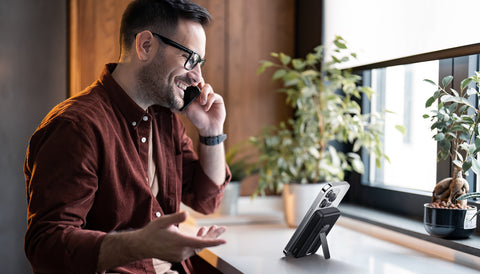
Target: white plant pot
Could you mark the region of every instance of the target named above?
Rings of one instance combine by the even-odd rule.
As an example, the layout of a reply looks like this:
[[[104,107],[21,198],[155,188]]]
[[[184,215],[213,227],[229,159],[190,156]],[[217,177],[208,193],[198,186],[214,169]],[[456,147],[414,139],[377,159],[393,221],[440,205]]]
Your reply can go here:
[[[298,184],[293,183],[284,185],[283,194],[284,203],[285,217],[286,222],[289,227],[297,227],[322,188],[325,184]]]
[[[241,183],[236,181],[232,181],[225,187],[224,192],[223,198],[219,206],[218,211],[221,215],[237,215],[238,211],[238,200],[240,193],[240,187]]]

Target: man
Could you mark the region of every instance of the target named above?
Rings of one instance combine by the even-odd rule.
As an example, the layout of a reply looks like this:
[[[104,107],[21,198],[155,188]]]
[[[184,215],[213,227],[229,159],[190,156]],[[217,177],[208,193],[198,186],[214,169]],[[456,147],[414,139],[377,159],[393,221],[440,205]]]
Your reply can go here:
[[[226,228],[214,226],[200,229],[196,237],[182,234],[176,226],[187,218],[184,212],[178,213],[181,201],[200,212],[212,213],[221,201],[224,187],[230,181],[230,172],[225,162],[223,142],[223,126],[226,114],[223,100],[202,77],[201,66],[204,61],[206,38],[204,28],[210,20],[210,14],[205,9],[187,0],[138,0],[131,3],[124,12],[121,27],[121,54],[118,64],[107,64],[99,80],[78,95],[56,106],[42,122],[30,140],[24,167],[27,190],[28,226],[25,238],[25,251],[35,273],[87,273],[108,271],[126,273],[171,273],[192,271],[192,266],[187,259],[203,248],[226,243],[219,237]],[[197,128],[200,134],[199,155],[195,154],[191,140],[186,136],[184,127],[177,115],[184,104],[184,89],[192,85],[201,88],[201,95],[182,112]]]

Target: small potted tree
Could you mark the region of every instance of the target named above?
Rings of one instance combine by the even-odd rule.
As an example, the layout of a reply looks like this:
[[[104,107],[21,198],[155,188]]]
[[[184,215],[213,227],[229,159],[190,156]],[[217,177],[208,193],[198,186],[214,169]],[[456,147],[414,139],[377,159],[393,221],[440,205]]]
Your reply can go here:
[[[348,51],[344,40],[337,36],[334,41],[334,49],[330,60],[324,60],[324,46],[318,46],[304,58],[293,59],[289,56],[282,53],[271,53],[276,61],[263,61],[258,72],[272,67],[276,69],[272,78],[283,82],[283,87],[277,91],[285,94],[286,104],[294,110],[294,117],[275,126],[266,127],[259,136],[252,137],[251,141],[259,151],[258,165],[260,176],[259,183],[255,195],[264,194],[266,190],[284,194],[299,191],[311,197],[295,199],[303,204],[293,206],[298,210],[299,218],[286,216],[288,225],[295,226],[290,220],[300,220],[320,190],[323,182],[342,181],[346,172],[354,171],[363,174],[364,166],[359,153],[362,148],[375,155],[379,166],[382,158],[388,159],[383,151],[381,142],[383,119],[383,113],[363,114],[360,103],[363,95],[369,97],[373,92],[370,87],[358,86],[361,77],[338,67],[356,56]],[[351,145],[351,151],[342,151],[342,144]],[[301,191],[307,187],[315,188]],[[286,214],[293,211],[286,209]]]
[[[436,86],[435,93],[426,101],[426,108],[431,110],[431,114],[425,114],[423,118],[430,119],[432,124],[431,128],[434,132],[433,138],[438,142],[438,160],[450,158],[453,165],[452,177],[443,179],[437,183],[432,193],[432,202],[424,205],[424,222],[425,228],[430,235],[452,238],[465,238],[472,234],[476,226],[475,208],[467,205],[466,195],[469,191],[469,184],[464,178],[471,169],[475,174],[480,174],[480,163],[476,156],[480,150],[480,143],[479,126],[480,112],[469,99],[471,95],[479,94],[475,88],[470,86],[474,84],[479,87],[480,77],[478,71],[475,76],[469,77],[461,81],[459,91],[447,87],[452,83],[453,77],[449,76],[443,78],[440,84],[430,80],[424,80]],[[435,101],[439,103],[434,106]]]

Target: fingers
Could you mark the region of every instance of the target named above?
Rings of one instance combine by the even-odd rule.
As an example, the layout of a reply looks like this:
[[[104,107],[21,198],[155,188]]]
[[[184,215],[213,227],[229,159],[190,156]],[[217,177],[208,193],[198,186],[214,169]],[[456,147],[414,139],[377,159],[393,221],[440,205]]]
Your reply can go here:
[[[157,224],[159,227],[163,227],[166,228],[172,225],[176,225],[185,221],[187,217],[187,213],[185,212],[179,212],[177,213],[176,213],[165,215],[161,217],[157,220]]]
[[[201,237],[206,236],[204,235],[208,232],[207,231],[206,227],[202,226],[197,233],[197,237]]]
[[[208,247],[216,246],[227,243],[225,242],[227,241],[217,238],[226,231],[226,227],[219,227],[214,225],[207,229],[206,227],[201,227],[197,233],[197,237],[184,236],[185,245],[187,245],[195,249],[202,249]]]
[[[186,240],[191,249],[192,255],[197,254],[203,250],[204,248],[216,246],[227,243],[222,239],[217,238],[226,231],[225,227],[218,227],[214,225],[209,228],[203,227],[200,228],[197,233],[197,237],[193,238],[187,239]]]
[[[204,105],[208,102],[208,98],[212,96],[214,93],[213,89],[210,84],[205,84],[202,88],[202,93],[200,95],[200,102],[203,106]]]
[[[211,226],[208,231],[204,237],[211,238],[217,238],[226,231],[226,228],[222,226],[223,227],[218,227],[214,225],[215,226]]]
[[[222,226],[223,227],[219,227],[215,225],[214,225],[207,229],[206,227],[201,227],[197,233],[197,237],[212,238],[217,238],[226,231],[226,228]]]
[[[205,84],[202,89],[202,93],[200,95],[200,104],[204,106],[204,111],[209,111],[213,104],[216,103],[223,103],[223,98],[219,95],[215,93],[214,93],[213,89],[210,84]]]

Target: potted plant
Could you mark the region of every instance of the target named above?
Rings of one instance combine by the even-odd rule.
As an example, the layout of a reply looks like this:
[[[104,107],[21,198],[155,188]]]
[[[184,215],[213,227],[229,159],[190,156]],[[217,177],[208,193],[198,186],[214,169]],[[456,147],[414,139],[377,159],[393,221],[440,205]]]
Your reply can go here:
[[[476,75],[461,80],[459,91],[447,87],[452,83],[453,77],[449,76],[443,78],[440,84],[428,79],[426,81],[436,86],[435,92],[426,102],[426,109],[431,108],[431,115],[425,114],[424,118],[431,120],[431,129],[435,132],[433,137],[438,143],[439,148],[437,158],[443,160],[450,158],[453,165],[453,176],[442,180],[437,183],[432,193],[432,202],[424,205],[424,224],[426,229],[431,235],[452,238],[465,238],[472,234],[476,226],[476,219],[475,208],[468,206],[465,196],[469,190],[469,184],[464,178],[471,169],[475,174],[480,174],[480,163],[476,156],[480,149],[479,121],[480,117],[480,111],[469,100],[471,95],[480,94],[472,85],[480,86],[480,75],[477,71]],[[433,106],[434,102],[438,102],[438,106]]]
[[[251,137],[251,141],[259,151],[258,164],[260,176],[258,187],[254,195],[264,195],[266,190],[277,192],[292,193],[292,188],[300,189],[304,186],[316,187],[316,189],[303,191],[312,197],[298,199],[303,205],[295,205],[299,210],[298,215],[303,216],[320,189],[321,182],[344,181],[345,172],[355,171],[363,174],[364,166],[359,153],[362,148],[375,155],[379,166],[382,158],[388,159],[384,153],[381,144],[383,113],[362,114],[361,104],[362,96],[370,97],[373,92],[370,87],[358,86],[357,82],[362,78],[348,70],[339,68],[342,64],[357,56],[349,52],[343,39],[337,35],[334,41],[334,49],[330,60],[324,60],[324,46],[318,46],[304,58],[293,59],[284,53],[271,53],[276,61],[262,61],[258,74],[272,67],[276,69],[272,78],[283,82],[283,87],[277,91],[285,94],[285,103],[295,111],[292,118],[275,126],[266,127],[259,136]],[[339,148],[344,143],[352,146],[351,151],[343,151]],[[290,226],[295,226],[299,223],[289,223]]]
[[[225,154],[226,160],[231,172],[231,181],[225,188],[224,195],[217,211],[223,215],[236,215],[238,212],[238,200],[240,193],[241,182],[248,176],[256,173],[252,156],[249,152],[248,142],[241,142],[230,147]]]

